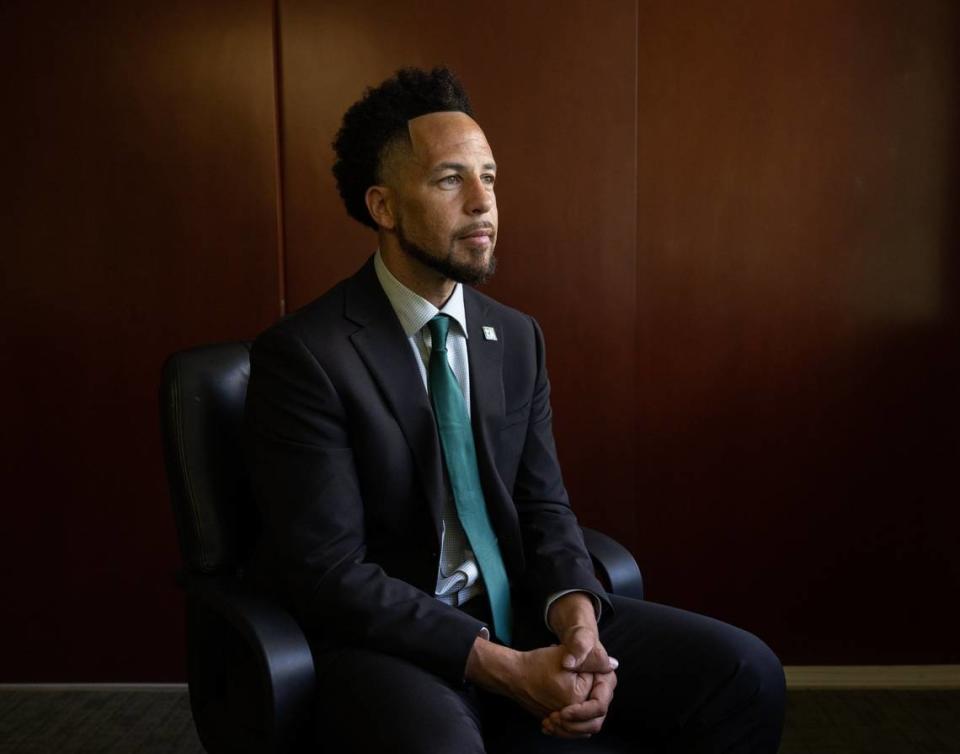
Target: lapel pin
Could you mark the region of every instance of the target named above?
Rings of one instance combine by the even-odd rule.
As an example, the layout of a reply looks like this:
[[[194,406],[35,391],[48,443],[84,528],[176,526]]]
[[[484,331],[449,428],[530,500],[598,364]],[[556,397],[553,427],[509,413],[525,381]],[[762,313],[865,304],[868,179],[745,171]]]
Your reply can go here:
[[[497,336],[495,330],[492,326],[483,326],[482,330],[484,338],[489,341],[497,341]]]

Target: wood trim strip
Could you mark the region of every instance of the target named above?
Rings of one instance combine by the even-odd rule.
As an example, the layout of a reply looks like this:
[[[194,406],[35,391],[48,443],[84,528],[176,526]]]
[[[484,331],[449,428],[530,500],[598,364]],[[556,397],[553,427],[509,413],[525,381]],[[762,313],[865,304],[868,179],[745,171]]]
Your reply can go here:
[[[960,689],[960,665],[839,666],[785,666],[787,688],[797,690],[830,689],[903,689]],[[0,685],[0,691],[152,691],[186,692],[188,684],[182,683],[10,683]]]
[[[875,666],[785,666],[788,689],[960,689],[960,665],[879,665]]]
[[[67,692],[82,691],[105,692],[175,692],[180,693],[187,692],[187,683],[2,683],[0,687],[0,693],[15,691],[32,691]]]

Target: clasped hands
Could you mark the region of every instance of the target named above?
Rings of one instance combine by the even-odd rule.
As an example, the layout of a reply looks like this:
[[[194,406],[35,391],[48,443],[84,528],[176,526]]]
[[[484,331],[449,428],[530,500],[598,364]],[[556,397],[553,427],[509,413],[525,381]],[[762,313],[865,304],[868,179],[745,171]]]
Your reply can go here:
[[[592,600],[585,593],[572,593],[559,598],[551,607],[547,620],[560,640],[560,644],[524,652],[520,652],[480,639],[476,642],[467,663],[467,678],[490,690],[512,698],[525,709],[540,718],[543,733],[564,738],[585,738],[599,732],[604,722],[617,682],[615,671],[619,662],[608,656],[599,638]]]
[[[595,631],[578,625],[561,635],[562,644],[523,653],[530,668],[528,675],[528,695],[518,700],[526,709],[541,718],[543,733],[565,738],[584,738],[599,732],[605,720],[617,681],[615,670],[619,665],[615,659],[609,658]]]

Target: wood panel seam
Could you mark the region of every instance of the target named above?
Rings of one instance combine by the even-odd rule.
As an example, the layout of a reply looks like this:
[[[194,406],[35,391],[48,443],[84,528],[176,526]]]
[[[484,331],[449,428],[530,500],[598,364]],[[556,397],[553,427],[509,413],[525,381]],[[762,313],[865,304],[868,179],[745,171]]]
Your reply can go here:
[[[287,283],[287,273],[285,239],[285,207],[284,198],[285,188],[283,120],[282,63],[280,0],[273,0],[272,6],[273,40],[274,104],[276,198],[278,298],[280,316],[286,315]]]

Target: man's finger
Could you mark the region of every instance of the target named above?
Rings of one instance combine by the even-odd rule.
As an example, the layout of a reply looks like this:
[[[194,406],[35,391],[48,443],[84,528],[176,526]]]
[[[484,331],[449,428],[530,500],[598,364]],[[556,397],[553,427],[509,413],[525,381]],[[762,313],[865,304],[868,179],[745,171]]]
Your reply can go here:
[[[572,670],[583,663],[594,649],[596,645],[593,637],[587,632],[583,630],[574,630],[564,639],[563,646],[569,652],[564,657],[562,661],[563,668]]]
[[[583,730],[568,728],[565,725],[556,723],[547,718],[542,725],[542,732],[553,737],[567,739],[581,739],[588,738],[594,733],[599,731],[600,726],[589,726],[585,723],[581,723],[576,725],[585,726]],[[592,727],[588,731],[586,727]]]
[[[553,713],[547,721],[551,735],[567,738],[583,738],[588,737],[600,731],[605,720],[605,707],[598,702],[594,701],[569,706],[562,711]]]
[[[588,738],[595,731],[577,730],[569,729],[562,723],[556,721],[553,716],[543,719],[541,729],[544,734],[559,738]]]
[[[617,676],[613,672],[604,674],[595,674],[593,677],[593,683],[587,698],[582,701],[570,705],[557,712],[563,712],[564,710],[575,709],[584,704],[592,701],[596,701],[602,704],[606,708],[612,700],[617,682]]]
[[[600,700],[608,705],[612,699],[618,680],[615,673],[595,674],[595,680],[588,698]]]
[[[558,711],[553,712],[549,718],[555,728],[560,728],[570,733],[595,733],[599,731],[613,697],[617,680],[614,673],[597,675],[588,699],[582,702],[570,705]]]
[[[581,672],[608,673],[616,670],[619,666],[619,661],[608,656],[604,647],[598,642],[585,654],[577,658],[572,653],[565,656],[562,662],[565,669],[575,669]]]
[[[570,705],[555,713],[556,719],[564,724],[582,722],[605,716],[607,711],[607,705],[605,700],[595,699],[590,699],[581,703]],[[551,715],[551,721],[555,717]]]
[[[616,659],[608,657],[604,651],[599,648],[588,654],[576,667],[577,671],[584,672],[600,673],[603,674],[613,672],[619,667],[619,663]]]
[[[600,732],[605,721],[605,717],[598,717],[585,722],[571,723],[565,722],[560,725],[555,727],[552,735],[563,738],[588,738],[595,734]]]

